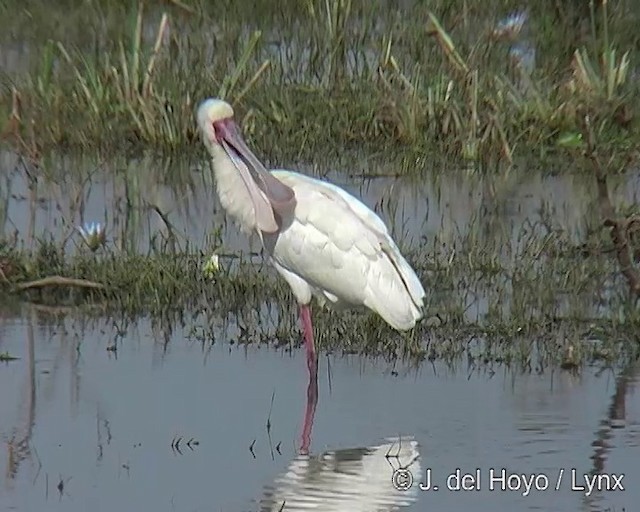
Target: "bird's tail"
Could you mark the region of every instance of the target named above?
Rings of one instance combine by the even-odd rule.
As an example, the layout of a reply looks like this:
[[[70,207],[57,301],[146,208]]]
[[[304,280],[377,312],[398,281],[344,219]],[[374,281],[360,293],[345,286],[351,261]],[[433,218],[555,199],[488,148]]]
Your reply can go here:
[[[414,271],[395,246],[383,247],[386,258],[380,261],[381,265],[373,267],[370,271],[375,273],[369,281],[370,283],[365,301],[366,305],[375,311],[388,323],[397,330],[408,330],[414,327],[416,322],[423,317],[423,312],[425,292],[417,276]]]

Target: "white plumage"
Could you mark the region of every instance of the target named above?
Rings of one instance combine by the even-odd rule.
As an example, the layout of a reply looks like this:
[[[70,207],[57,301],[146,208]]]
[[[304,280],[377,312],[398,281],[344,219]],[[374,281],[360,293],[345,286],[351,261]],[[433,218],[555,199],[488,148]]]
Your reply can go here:
[[[412,328],[421,316],[425,292],[415,273],[401,254],[381,219],[361,202],[337,186],[290,171],[274,170],[271,174],[293,189],[296,199],[296,208],[286,228],[277,235],[270,255],[276,267],[287,281],[299,302],[308,303],[312,294],[320,300],[339,307],[365,306],[376,312],[395,329],[404,330]]]
[[[392,438],[381,444],[369,447],[326,452],[313,457],[301,456],[293,460],[285,473],[279,476],[271,487],[266,488],[260,507],[261,512],[319,510],[326,512],[378,512],[396,511],[415,502],[418,496],[418,487],[422,471],[420,462],[419,444],[412,438]],[[400,468],[410,471],[414,478],[414,482],[407,491],[394,488],[392,478],[394,471]]]
[[[314,295],[320,302],[339,307],[366,307],[380,315],[385,321],[398,330],[410,330],[422,316],[425,294],[422,284],[395,244],[382,220],[359,200],[335,185],[287,170],[267,171],[244,142],[233,120],[233,110],[226,102],[210,98],[200,105],[197,116],[204,143],[211,154],[218,196],[224,209],[246,233],[255,232],[260,238],[275,267],[288,283],[300,305],[311,370],[315,352],[308,304]]]

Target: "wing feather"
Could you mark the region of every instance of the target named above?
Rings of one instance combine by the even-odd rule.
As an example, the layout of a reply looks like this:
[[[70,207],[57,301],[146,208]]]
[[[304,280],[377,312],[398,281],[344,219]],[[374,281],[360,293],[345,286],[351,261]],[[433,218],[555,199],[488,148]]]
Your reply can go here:
[[[294,189],[298,201],[291,225],[279,235],[272,255],[280,265],[304,279],[316,289],[354,305],[364,305],[379,313],[388,323],[399,329],[411,328],[421,316],[425,292],[415,273],[398,250],[382,220],[362,203],[342,189],[331,184],[288,171],[273,171],[275,176]]]

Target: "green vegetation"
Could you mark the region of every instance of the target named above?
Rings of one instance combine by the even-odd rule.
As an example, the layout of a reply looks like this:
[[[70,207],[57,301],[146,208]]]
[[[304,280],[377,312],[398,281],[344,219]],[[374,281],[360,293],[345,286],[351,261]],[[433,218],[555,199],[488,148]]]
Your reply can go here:
[[[0,78],[0,129],[15,144],[36,154],[49,148],[157,150],[163,152],[199,146],[193,115],[197,102],[214,94],[234,101],[247,135],[266,157],[279,162],[311,157],[332,147],[338,155],[349,149],[365,150],[375,158],[397,154],[411,161],[433,154],[485,163],[508,162],[519,156],[551,154],[557,146],[579,142],[581,121],[587,111],[596,119],[600,142],[635,151],[638,139],[636,57],[630,50],[637,44],[638,9],[633,2],[594,2],[590,11],[587,2],[538,2],[531,6],[525,23],[497,26],[498,21],[520,6],[518,2],[449,0],[417,1],[400,8],[393,2],[354,2],[350,0],[286,0],[273,9],[269,3],[183,1],[150,4],[123,2],[68,2],[68,8],[51,9],[47,2],[4,2],[0,7],[3,45],[17,40],[26,56]]]
[[[579,364],[592,361],[607,365],[638,356],[637,332],[640,316],[622,292],[626,284],[617,275],[610,245],[601,234],[594,234],[586,244],[575,245],[563,230],[540,224],[523,226],[516,246],[510,247],[499,233],[482,242],[478,236],[479,226],[471,226],[468,234],[452,241],[451,234],[436,238],[425,247],[409,252],[409,258],[429,290],[428,317],[410,334],[396,333],[374,314],[325,310],[315,306],[315,324],[319,345],[325,350],[417,359],[442,358],[452,361],[465,353],[472,364],[510,363],[531,369],[558,364]],[[167,250],[153,250],[145,255],[106,249],[96,251],[82,250],[66,255],[57,243],[40,241],[32,252],[5,245],[0,251],[0,292],[50,308],[54,312],[75,306],[89,307],[84,312],[131,320],[141,315],[191,325],[193,337],[205,344],[214,342],[217,328],[233,325],[238,334],[230,340],[239,343],[268,342],[287,345],[301,343],[294,300],[285,282],[270,268],[219,250],[220,267],[208,263],[209,256],[188,246]],[[600,308],[603,303],[620,314],[612,315]]]
[[[18,359],[17,357],[11,356],[8,352],[4,351],[6,352],[0,352],[0,362],[10,362]]]
[[[406,251],[429,291],[428,318],[409,334],[397,334],[377,316],[315,309],[315,324],[321,349],[417,359],[467,357],[470,365],[505,363],[540,372],[550,364],[573,369],[585,363],[608,365],[638,357],[640,314],[634,304],[640,293],[637,207],[630,205],[619,216],[609,197],[608,179],[626,170],[636,157],[640,132],[635,109],[640,97],[636,79],[639,10],[634,2],[537,2],[524,16],[497,23],[520,5],[514,1],[418,0],[401,8],[394,2],[355,2],[351,0],[288,0],[255,4],[242,0],[219,2],[169,0],[155,4],[93,0],[58,3],[58,10],[41,0],[0,3],[0,47],[12,49],[0,74],[0,131],[5,145],[20,162],[1,179],[24,178],[33,213],[44,193],[59,211],[69,211],[56,231],[38,241],[33,222],[13,239],[6,231],[13,198],[11,188],[0,183],[0,293],[3,301],[27,300],[53,312],[88,306],[86,313],[130,319],[143,315],[191,325],[193,338],[210,344],[222,326],[237,343],[268,341],[286,345],[299,343],[296,307],[287,285],[270,270],[229,251],[220,237],[202,244],[180,238],[173,230],[170,215],[144,193],[159,183],[186,199],[213,185],[207,171],[200,185],[176,161],[195,148],[195,159],[204,156],[193,116],[198,101],[218,95],[233,102],[246,135],[258,153],[278,165],[302,162],[325,168],[339,159],[400,163],[393,172],[422,183],[444,161],[449,172],[464,162],[495,170],[490,187],[496,191],[555,157],[563,170],[585,170],[592,196],[575,198],[590,203],[587,235],[577,239],[555,222],[522,223],[516,240],[486,224],[484,216],[475,218],[464,233],[445,228],[438,236]],[[87,246],[71,251],[68,245],[84,215],[84,194],[97,173],[121,194],[103,207],[110,223],[106,234],[93,225],[82,233]],[[139,249],[141,218],[152,210],[165,226],[166,237],[150,240],[147,252]],[[95,155],[99,162],[91,172],[51,162],[70,154]],[[157,173],[148,173],[141,160],[167,155]],[[209,257],[219,254],[220,268]]]

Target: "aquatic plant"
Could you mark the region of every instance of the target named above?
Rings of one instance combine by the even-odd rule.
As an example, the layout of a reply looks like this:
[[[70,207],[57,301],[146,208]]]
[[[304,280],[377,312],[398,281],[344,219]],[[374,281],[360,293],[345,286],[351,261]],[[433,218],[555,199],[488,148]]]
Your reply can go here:
[[[213,279],[220,269],[219,262],[219,256],[214,253],[206,262],[203,268],[203,274],[209,279]]]
[[[593,33],[583,41],[571,30],[553,29],[572,13],[560,4],[558,14],[532,4],[524,17],[515,2],[416,1],[403,13],[379,3],[314,0],[281,2],[276,9],[239,0],[214,13],[206,2],[169,2],[157,10],[147,4],[88,1],[70,13],[35,0],[28,14],[18,3],[2,3],[0,45],[18,33],[36,56],[25,69],[0,74],[0,133],[18,156],[33,205],[46,177],[62,184],[69,175],[86,173],[65,166],[57,177],[46,161],[52,150],[80,149],[98,155],[135,154],[201,148],[195,132],[193,102],[215,94],[233,102],[248,140],[271,163],[328,162],[333,156],[353,153],[396,163],[395,174],[427,173],[425,162],[445,162],[441,172],[457,172],[462,161],[497,172],[490,186],[497,190],[513,176],[502,163],[512,164],[521,176],[554,156],[562,162],[559,169],[594,173],[597,190],[606,190],[607,176],[627,168],[638,150],[636,66],[634,21],[622,3],[591,14]],[[409,251],[409,258],[430,290],[429,316],[411,335],[399,336],[373,316],[323,310],[317,312],[318,345],[324,350],[376,354],[391,357],[467,359],[470,366],[513,364],[532,370],[564,362],[608,365],[637,355],[638,312],[625,290],[637,290],[633,274],[640,249],[636,234],[636,210],[613,206],[599,213],[614,231],[593,227],[578,243],[552,222],[522,224],[516,248],[499,237],[490,242],[478,235],[484,225],[462,233],[442,232]],[[35,239],[30,230],[24,246],[9,239],[0,239],[0,298],[32,302],[47,308],[92,308],[120,318],[143,315],[191,325],[194,339],[213,344],[212,325],[225,321],[235,324],[238,344],[268,342],[290,347],[300,340],[288,289],[266,268],[224,253],[219,244],[202,251],[182,242],[171,223],[171,214],[143,196],[146,184],[134,164],[127,171],[114,164],[107,171],[122,178],[124,226],[109,222],[114,244],[98,258],[90,251],[67,252],[65,228],[57,241]],[[163,236],[155,234],[144,254],[137,251],[134,228],[147,210],[161,217]],[[86,245],[97,250],[106,240],[102,226],[83,226]],[[169,160],[157,182],[185,184],[180,169]],[[73,232],[81,207],[71,209],[64,227]],[[496,26],[496,19],[510,11],[517,13]],[[0,212],[10,196],[0,198]],[[516,165],[526,156],[528,166]]]
[[[222,12],[202,3],[169,3],[160,10],[140,4],[104,4],[84,2],[68,20],[44,3],[35,2],[30,16],[47,29],[30,35],[35,56],[25,74],[4,74],[0,105],[0,129],[15,147],[34,156],[51,147],[111,150],[151,148],[165,152],[194,147],[197,139],[193,118],[194,105],[203,97],[220,96],[233,102],[247,134],[269,159],[306,160],[321,151],[345,152],[353,149],[398,155],[408,162],[435,153],[451,159],[470,160],[489,167],[537,152],[553,153],[559,134],[580,132],[582,103],[595,95],[607,98],[611,105],[603,112],[613,120],[602,135],[606,139],[637,148],[638,128],[631,106],[637,101],[637,88],[632,86],[634,56],[628,51],[635,43],[632,18],[623,4],[601,8],[606,50],[598,52],[577,43],[569,6],[550,11],[533,5],[523,12],[516,2],[489,1],[482,8],[464,1],[417,3],[404,7],[401,24],[390,6],[343,1],[308,0],[302,3],[287,2],[287,9],[258,8],[242,0]],[[23,12],[16,3],[7,2],[3,17],[30,34]],[[497,23],[483,13],[513,13]],[[71,20],[92,29],[81,34],[70,27]],[[594,31],[589,47],[595,47],[601,36]],[[404,166],[408,172],[419,172],[420,168]],[[607,40],[615,31],[617,44]],[[557,49],[567,47],[566,57]]]
[[[519,38],[524,26],[528,19],[528,13],[525,11],[517,11],[510,14],[498,22],[493,30],[492,34],[494,38],[506,38],[512,40]]]
[[[78,226],[77,229],[88,248],[93,252],[106,244],[106,230],[104,226],[97,222],[91,222],[82,227]]]
[[[497,246],[505,248],[500,239],[479,239],[477,229],[470,229],[467,235],[451,240],[446,233],[406,254],[429,290],[427,318],[408,334],[398,334],[373,314],[315,309],[317,342],[320,350],[399,357],[456,359],[465,354],[476,364],[561,365],[569,349],[577,365],[597,360],[605,364],[633,356],[640,347],[636,341],[640,315],[617,290],[624,286],[624,277],[616,272],[617,261],[609,256],[616,246],[607,242],[606,232],[595,231],[585,245],[574,243],[562,229],[537,225],[523,225],[518,250],[498,258]],[[288,288],[268,266],[218,254],[218,269],[210,279],[202,262],[212,259],[197,250],[177,247],[175,252],[107,252],[97,259],[90,253],[66,254],[59,244],[41,240],[30,252],[10,243],[0,244],[0,260],[6,270],[0,278],[0,295],[55,308],[73,307],[103,315],[133,319],[142,315],[190,324],[194,337],[208,344],[209,326],[231,321],[238,328],[238,343],[269,343],[296,345],[301,341],[296,313]]]

